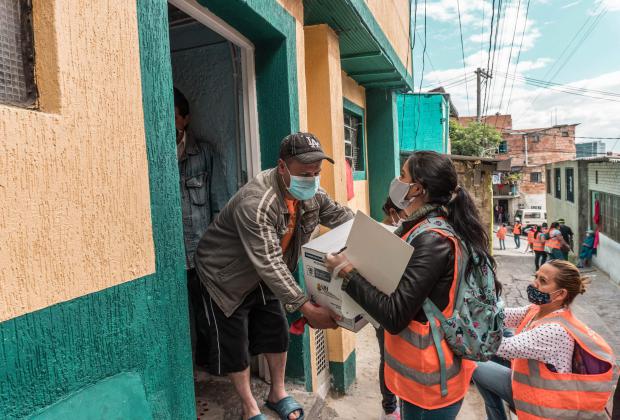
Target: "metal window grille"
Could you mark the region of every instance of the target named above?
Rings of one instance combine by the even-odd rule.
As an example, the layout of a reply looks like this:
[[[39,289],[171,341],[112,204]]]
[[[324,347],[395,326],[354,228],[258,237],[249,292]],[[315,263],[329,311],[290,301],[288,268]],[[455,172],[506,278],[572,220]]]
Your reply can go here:
[[[317,375],[318,375],[327,370],[329,366],[328,363],[328,356],[325,331],[323,330],[315,330],[315,338],[316,354],[315,352],[316,361]]]
[[[572,168],[566,168],[565,170],[566,192],[566,200],[570,202],[574,202],[574,169]]]
[[[561,199],[561,171],[558,167],[555,170],[555,198],[560,199]]]
[[[601,232],[616,242],[620,242],[620,196],[607,193],[595,192],[595,198],[599,200],[600,206],[600,222],[598,226]]]
[[[345,112],[344,115],[344,127],[345,149],[345,158],[348,159],[352,167],[353,171],[364,171],[364,162],[360,134],[360,130],[362,130],[362,123],[360,118],[352,114]]]
[[[546,170],[546,177],[547,189],[547,193],[550,194],[552,193],[551,183],[552,181],[551,174],[551,170]]]
[[[35,102],[37,95],[34,80],[34,55],[32,25],[32,7],[31,0],[0,0],[0,103],[21,106],[32,106]]]
[[[534,183],[538,183],[542,182],[542,173],[540,172],[534,172],[530,173],[530,182]]]

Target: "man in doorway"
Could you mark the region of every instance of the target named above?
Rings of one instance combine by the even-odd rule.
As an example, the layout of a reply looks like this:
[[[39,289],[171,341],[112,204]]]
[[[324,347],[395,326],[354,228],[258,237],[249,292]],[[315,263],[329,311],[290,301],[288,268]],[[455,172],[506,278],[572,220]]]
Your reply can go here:
[[[209,317],[211,342],[208,367],[211,374],[228,375],[242,401],[243,419],[262,419],[257,402],[251,393],[249,363],[251,355],[264,354],[268,363],[272,382],[266,405],[282,418],[297,419],[303,415],[303,408],[285,392],[284,377],[289,339],[287,319],[282,307],[289,313],[300,311],[314,328],[336,328],[336,316],[328,309],[314,306],[298,285],[292,274],[296,269],[301,249],[319,224],[333,228],[353,218],[353,212],[333,201],[319,186],[319,177],[323,160],[334,161],[323,153],[318,139],[310,133],[295,133],[284,138],[281,144],[277,167],[264,171],[238,191],[215,219],[199,243],[196,254],[196,267],[203,286],[203,296]]]
[[[558,220],[559,225],[559,229],[565,242],[571,249],[561,251],[564,256],[564,260],[568,260],[568,257],[570,250],[573,250],[573,232],[571,228],[565,224],[565,219],[562,218]]]
[[[174,102],[177,154],[180,183],[181,201],[189,301],[192,348],[195,363],[200,366],[207,364],[204,358],[209,341],[205,310],[202,301],[200,282],[196,273],[194,261],[194,255],[199,241],[205,232],[213,217],[218,211],[219,204],[212,189],[212,181],[214,154],[206,144],[198,141],[188,129],[190,121],[190,110],[189,103],[186,98],[178,89],[174,87]]]

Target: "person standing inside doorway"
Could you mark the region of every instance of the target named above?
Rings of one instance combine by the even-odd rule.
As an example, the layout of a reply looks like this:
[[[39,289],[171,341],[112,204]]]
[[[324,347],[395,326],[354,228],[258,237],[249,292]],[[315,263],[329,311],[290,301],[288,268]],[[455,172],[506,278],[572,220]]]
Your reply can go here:
[[[180,186],[183,227],[189,300],[191,335],[194,360],[197,365],[202,366],[206,364],[206,360],[201,357],[205,352],[209,342],[206,317],[201,295],[199,280],[196,273],[194,261],[194,256],[198,242],[207,229],[213,217],[219,211],[219,205],[212,188],[212,179],[214,160],[214,154],[207,144],[196,139],[189,129],[190,119],[190,111],[189,102],[180,90],[174,87],[174,105],[177,152]]]
[[[496,234],[497,237],[499,241],[500,246],[500,250],[504,250],[506,249],[505,244],[505,240],[507,232],[507,229],[506,224],[502,224],[498,230]]]
[[[289,313],[300,311],[314,329],[336,328],[337,316],[326,308],[314,306],[293,277],[303,247],[319,224],[333,228],[353,218],[353,211],[334,202],[319,186],[322,161],[335,162],[324,154],[318,139],[310,133],[297,133],[286,136],[281,143],[277,167],[262,172],[237,192],[211,224],[200,241],[196,253],[196,268],[202,284],[203,298],[209,315],[210,331],[209,371],[214,375],[228,375],[242,402],[243,419],[261,420],[266,418],[261,412],[250,387],[250,355],[264,354],[269,366],[271,385],[265,406],[275,411],[281,419],[297,419],[305,417],[301,405],[286,393],[284,379],[289,341],[289,327],[283,308]]]
[[[522,227],[521,223],[519,218],[515,218],[515,223],[513,227],[513,233],[514,241],[516,246],[516,250],[520,248],[520,238]]]

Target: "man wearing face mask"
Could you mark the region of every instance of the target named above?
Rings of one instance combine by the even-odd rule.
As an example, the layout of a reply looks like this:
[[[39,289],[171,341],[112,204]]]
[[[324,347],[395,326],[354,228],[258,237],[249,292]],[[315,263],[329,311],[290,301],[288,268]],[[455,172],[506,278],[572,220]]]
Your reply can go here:
[[[317,138],[309,133],[296,133],[283,138],[277,167],[263,172],[239,190],[212,223],[198,245],[196,256],[196,267],[203,286],[203,296],[209,319],[211,341],[208,366],[212,374],[229,376],[242,401],[244,419],[262,419],[259,408],[251,392],[249,365],[250,355],[264,354],[268,362],[272,381],[266,405],[280,414],[280,418],[303,419],[303,408],[284,390],[284,374],[288,345],[288,325],[283,308],[290,313],[300,311],[314,328],[336,328],[335,315],[327,309],[312,305],[293,277],[300,256],[301,246],[306,243],[318,224],[333,228],[353,218],[353,211],[334,202],[319,186],[322,161],[327,160],[333,164],[333,160],[325,155]]]

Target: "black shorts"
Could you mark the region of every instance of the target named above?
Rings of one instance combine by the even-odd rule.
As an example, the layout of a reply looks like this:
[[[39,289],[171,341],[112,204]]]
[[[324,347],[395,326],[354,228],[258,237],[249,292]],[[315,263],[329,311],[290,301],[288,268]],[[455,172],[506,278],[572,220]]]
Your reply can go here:
[[[250,293],[230,317],[226,316],[212,300],[204,287],[202,287],[205,308],[209,327],[208,368],[209,373],[216,375],[224,375],[245,370],[249,366],[250,356],[266,353],[283,353],[288,350],[289,340],[289,326],[284,311],[280,302],[266,285],[262,284]]]

